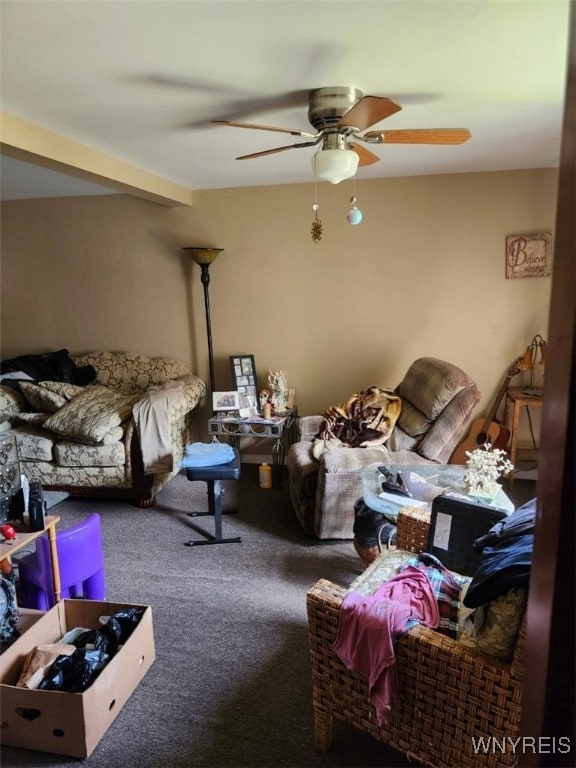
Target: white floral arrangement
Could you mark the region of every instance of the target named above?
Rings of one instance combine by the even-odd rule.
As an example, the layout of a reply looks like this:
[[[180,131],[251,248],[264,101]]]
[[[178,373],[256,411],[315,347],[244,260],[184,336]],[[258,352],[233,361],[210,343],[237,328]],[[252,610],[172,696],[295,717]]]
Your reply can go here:
[[[467,451],[467,471],[463,478],[470,495],[493,500],[501,488],[498,482],[499,476],[506,476],[515,468],[507,457],[505,450],[493,449],[491,443],[485,443],[479,448],[471,452]]]

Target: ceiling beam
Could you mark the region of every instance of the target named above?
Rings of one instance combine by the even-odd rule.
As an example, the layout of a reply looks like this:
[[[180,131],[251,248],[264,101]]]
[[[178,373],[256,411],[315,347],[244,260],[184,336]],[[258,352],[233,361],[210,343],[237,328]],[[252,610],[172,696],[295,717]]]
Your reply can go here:
[[[108,187],[114,190],[169,206],[193,206],[193,190],[177,184],[92,148],[71,140],[7,113],[0,112],[0,153],[59,172],[70,175]]]

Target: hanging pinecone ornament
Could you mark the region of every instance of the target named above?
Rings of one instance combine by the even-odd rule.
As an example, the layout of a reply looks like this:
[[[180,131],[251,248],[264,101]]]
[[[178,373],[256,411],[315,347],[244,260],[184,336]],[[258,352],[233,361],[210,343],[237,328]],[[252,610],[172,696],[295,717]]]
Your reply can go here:
[[[313,206],[314,214],[314,219],[311,226],[311,235],[313,242],[317,243],[321,240],[322,234],[322,223],[318,216],[319,205],[316,202]]]

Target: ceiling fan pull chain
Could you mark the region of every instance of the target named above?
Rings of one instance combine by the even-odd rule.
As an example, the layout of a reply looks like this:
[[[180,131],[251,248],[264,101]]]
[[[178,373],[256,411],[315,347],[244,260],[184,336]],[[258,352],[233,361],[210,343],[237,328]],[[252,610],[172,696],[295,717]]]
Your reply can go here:
[[[352,178],[352,184],[353,188],[352,191],[352,195],[350,199],[350,204],[351,206],[346,216],[347,222],[353,226],[355,226],[361,223],[363,219],[363,215],[361,211],[357,206],[357,200],[355,192],[355,178]]]
[[[318,200],[318,184],[316,181],[315,188],[315,201],[312,208],[314,212],[314,218],[312,222],[311,229],[311,235],[313,242],[317,243],[321,240],[322,234],[322,223],[318,216],[319,205]]]

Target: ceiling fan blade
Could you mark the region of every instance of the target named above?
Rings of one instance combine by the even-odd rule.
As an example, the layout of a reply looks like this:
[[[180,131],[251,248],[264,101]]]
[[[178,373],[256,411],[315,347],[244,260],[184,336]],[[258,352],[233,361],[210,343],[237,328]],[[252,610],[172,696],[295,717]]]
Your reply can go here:
[[[236,160],[250,159],[268,155],[277,153],[294,148],[313,146],[319,143],[321,139],[321,135],[317,140],[309,142],[305,142],[288,145],[245,155],[237,157]]]
[[[347,147],[357,153],[359,157],[359,167],[368,166],[380,161],[380,158],[369,150],[362,146],[354,143],[348,142]]]
[[[338,121],[338,126],[351,126],[361,131],[378,122],[394,114],[403,108],[390,99],[382,97],[369,96],[365,96]]]
[[[468,129],[407,129],[405,130],[377,131],[368,132],[363,136],[369,141],[376,141],[377,143],[422,144],[455,145],[462,144],[472,137]]]
[[[298,136],[315,138],[318,134],[310,134],[312,133],[297,130],[280,128],[278,127],[227,120],[212,120],[210,123],[250,129],[263,130],[277,132],[287,133],[294,136]]]

